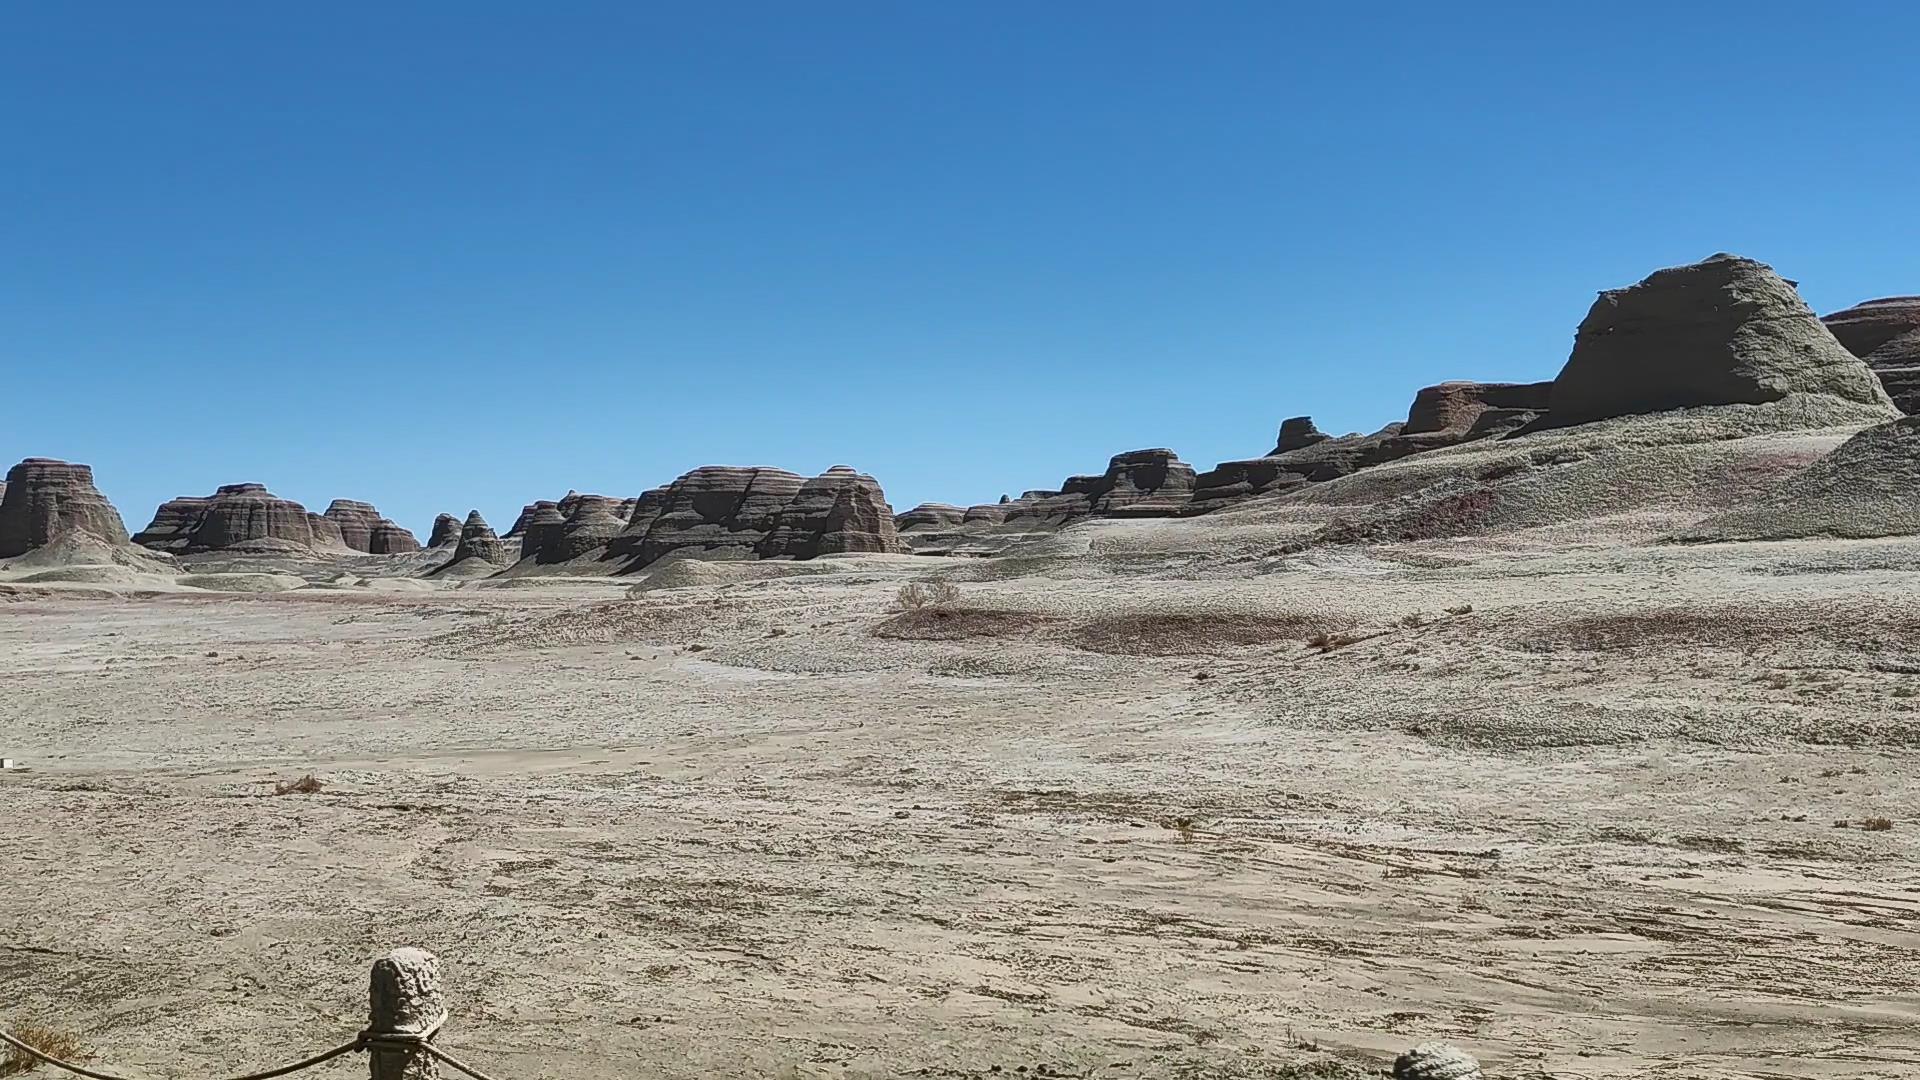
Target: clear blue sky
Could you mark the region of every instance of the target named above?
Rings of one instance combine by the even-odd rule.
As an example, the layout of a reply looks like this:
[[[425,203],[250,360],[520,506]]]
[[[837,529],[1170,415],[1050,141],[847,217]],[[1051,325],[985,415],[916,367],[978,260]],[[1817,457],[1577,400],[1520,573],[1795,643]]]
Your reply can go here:
[[[367,499],[418,531],[438,512],[478,507],[502,527],[521,503],[578,489],[629,496],[703,463],[772,464],[810,473],[844,462],[878,475],[894,504],[982,501],[1100,468],[1112,452],[1166,444],[1200,467],[1266,451],[1281,417],[1310,412],[1329,430],[1373,429],[1402,415],[1416,387],[1447,378],[1534,380],[1555,374],[1595,290],[1725,249],[1771,261],[1823,312],[1873,296],[1920,291],[1920,11],[1915,4],[1637,3],[1608,4],[942,3],[28,3],[6,5],[0,59],[0,456],[85,460],[136,530],[162,498],[255,479],[318,510],[335,496]]]

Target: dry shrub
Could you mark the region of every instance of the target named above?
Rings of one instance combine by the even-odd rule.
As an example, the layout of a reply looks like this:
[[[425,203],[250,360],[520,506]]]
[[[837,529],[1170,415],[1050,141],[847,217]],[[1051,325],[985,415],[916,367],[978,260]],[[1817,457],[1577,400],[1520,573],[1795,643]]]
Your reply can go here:
[[[1883,817],[1870,817],[1863,820],[1859,825],[1864,831],[1890,831],[1894,826],[1890,819]]]
[[[956,583],[943,579],[936,579],[926,582],[911,582],[901,587],[896,594],[896,601],[901,610],[910,612],[933,608],[950,608],[957,605],[960,597],[960,591]]]
[[[1306,639],[1307,645],[1324,653],[1359,642],[1367,636],[1351,631],[1332,632],[1322,631],[1309,635]]]
[[[1403,616],[1396,621],[1396,625],[1403,628],[1412,629],[1423,627],[1430,621],[1428,616],[1421,612],[1416,611]]]
[[[75,1034],[43,1024],[28,1022],[9,1032],[21,1041],[50,1056],[71,1062],[85,1060],[89,1055],[85,1046]],[[0,1078],[31,1070],[42,1063],[37,1058],[18,1048],[8,1045],[0,1059]]]
[[[1451,616],[1463,616],[1472,613],[1474,609],[1473,605],[1469,603],[1456,606],[1448,607],[1444,609],[1446,613]]]
[[[1089,651],[1125,655],[1164,656],[1212,653],[1221,649],[1263,645],[1297,640],[1308,634],[1337,632],[1353,626],[1353,620],[1336,616],[1296,613],[1252,615],[1196,613],[1139,613],[1092,618],[1076,624],[1072,630],[1072,644]]]
[[[310,773],[296,780],[277,783],[274,789],[274,795],[281,796],[296,794],[313,794],[322,791],[325,784]]]

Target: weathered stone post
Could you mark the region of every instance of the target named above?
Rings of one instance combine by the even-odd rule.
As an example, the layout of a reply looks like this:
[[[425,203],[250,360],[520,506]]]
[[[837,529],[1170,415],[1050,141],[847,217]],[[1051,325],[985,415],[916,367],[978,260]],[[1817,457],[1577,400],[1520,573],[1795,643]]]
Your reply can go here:
[[[440,1080],[436,1060],[418,1046],[433,1037],[447,1017],[436,956],[424,950],[405,946],[376,961],[371,971],[368,1047],[371,1080]]]

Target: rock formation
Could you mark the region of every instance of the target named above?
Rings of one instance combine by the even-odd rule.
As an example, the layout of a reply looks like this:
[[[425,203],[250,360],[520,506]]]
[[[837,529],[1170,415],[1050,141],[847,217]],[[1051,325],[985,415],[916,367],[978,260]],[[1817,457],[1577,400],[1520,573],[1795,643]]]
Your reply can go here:
[[[1543,382],[1520,384],[1449,381],[1420,389],[1410,409],[1408,418],[1399,434],[1404,437],[1439,434],[1484,436],[1514,430],[1532,421],[1549,410],[1553,382]]]
[[[542,500],[532,504],[524,510],[516,525],[521,546],[520,550],[524,557],[536,557],[539,552],[556,542],[566,523],[566,519],[559,509],[557,502]]]
[[[422,546],[411,532],[390,519],[381,518],[376,523],[369,537],[369,553],[379,555],[406,554],[422,550]]]
[[[472,510],[458,532],[454,556],[449,566],[472,559],[495,565],[505,565],[510,561],[505,544],[488,524],[478,510]]]
[[[1797,393],[1870,406],[1891,403],[1871,369],[1839,343],[1789,284],[1764,263],[1721,253],[1699,263],[1660,270],[1634,286],[1602,292],[1577,331],[1573,352],[1552,386],[1550,413],[1539,426],[1561,427],[1618,417],[1699,406],[1771,403]]]
[[[1195,471],[1171,450],[1156,448],[1126,452],[1112,457],[1104,473],[1068,477],[1058,492],[1028,491],[1012,503],[1003,504],[1005,522],[1044,522],[1062,524],[1090,517],[1159,517],[1179,515],[1192,493]]]
[[[15,557],[49,544],[68,534],[86,534],[111,545],[128,543],[127,532],[118,512],[95,487],[90,466],[43,458],[27,458],[8,471],[0,501],[0,558]]]
[[[1267,456],[1275,456],[1304,448],[1326,440],[1331,437],[1319,430],[1310,416],[1301,416],[1284,419],[1279,430],[1276,446]]]
[[[501,535],[502,540],[517,539],[524,536],[527,526],[540,507],[540,502],[525,504],[521,511],[507,532]],[[550,504],[557,508],[557,504]]]
[[[1407,420],[1369,435],[1325,436],[1307,416],[1285,420],[1275,452],[1264,457],[1222,463],[1197,478],[1187,512],[1203,513],[1251,496],[1282,492],[1305,484],[1323,482],[1366,468],[1459,443],[1509,434],[1539,420],[1547,411],[1552,383],[1511,384],[1449,381],[1420,389],[1410,407]]]
[[[1482,1080],[1483,1074],[1477,1059],[1447,1043],[1423,1043],[1398,1056],[1391,1072],[1394,1080]]]
[[[858,552],[903,552],[892,512],[876,479],[846,466],[837,464],[824,473],[805,482],[791,500],[777,511],[771,531],[758,548],[759,557],[808,559],[827,554]]]
[[[1158,448],[1132,451],[1111,457],[1107,470],[1084,489],[1089,498],[1089,515],[1099,517],[1165,517],[1179,514],[1191,496],[1196,474],[1190,465],[1180,460],[1171,449]]]
[[[1906,414],[1920,413],[1920,295],[1872,300],[1825,317],[1823,322],[1843,346],[1873,369],[1897,407]]]
[[[307,511],[301,504],[274,496],[260,483],[246,483],[221,486],[212,497],[180,497],[162,504],[151,523],[133,541],[149,548],[181,554],[234,549],[275,551],[293,548],[347,549],[341,529],[333,519]]]
[[[421,550],[421,546],[411,532],[389,519],[380,516],[371,504],[354,500],[335,499],[322,515],[338,529],[342,543],[350,549],[373,554],[403,554]]]
[[[842,552],[902,552],[894,515],[877,481],[846,466],[837,466],[810,481],[784,469],[706,466],[688,472],[665,487],[649,490],[633,501],[627,525],[605,545],[602,561],[619,563],[615,572],[631,572],[677,552],[697,552],[703,558],[806,558]]]
[[[563,509],[564,522],[559,529],[546,532],[538,549],[523,547],[523,554],[535,554],[541,563],[563,562],[600,552],[626,528],[627,520],[618,513],[623,500],[597,495],[571,495],[555,509]]]
[[[354,550],[365,552],[370,551],[370,536],[380,517],[376,510],[371,504],[350,499],[334,499],[322,514],[336,525],[346,546]]]
[[[132,543],[154,550],[178,554],[186,551],[194,528],[199,524],[212,500],[210,497],[187,497],[183,496],[163,502],[158,508],[151,522],[141,531],[132,537]]]
[[[906,532],[918,527],[939,528],[958,526],[963,522],[967,513],[965,508],[942,503],[922,503],[899,515],[895,519],[897,531]]]
[[[442,513],[435,517],[428,544],[428,548],[439,548],[459,542],[464,528],[461,521],[452,514]],[[479,515],[475,510],[470,516],[469,520]],[[488,535],[493,536],[492,530],[488,528]]]

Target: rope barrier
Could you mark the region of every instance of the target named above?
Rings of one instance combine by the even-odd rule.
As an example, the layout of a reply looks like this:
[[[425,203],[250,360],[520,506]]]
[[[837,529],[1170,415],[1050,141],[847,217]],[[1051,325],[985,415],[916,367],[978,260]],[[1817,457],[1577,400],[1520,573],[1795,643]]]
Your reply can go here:
[[[440,1028],[445,1019],[444,1015],[426,1030],[415,1032],[385,1032],[363,1031],[351,1041],[295,1062],[269,1069],[219,1080],[269,1080],[316,1066],[343,1055],[383,1045],[403,1046],[424,1052],[476,1080],[497,1080],[441,1050],[428,1041]],[[58,1058],[35,1047],[5,1030],[0,1030],[0,1041],[44,1063],[91,1080],[135,1080],[127,1077],[95,1070]]]
[[[367,1036],[363,1033],[349,1042],[287,1065],[221,1080],[269,1080],[321,1064],[334,1058],[363,1049],[367,1044]],[[94,1070],[57,1058],[34,1047],[4,1030],[0,1030],[0,1040],[45,1063],[91,1080],[133,1080],[129,1078]]]
[[[460,1061],[431,1043],[424,1043],[420,1046],[431,1056],[476,1080],[496,1080],[496,1079]]]

